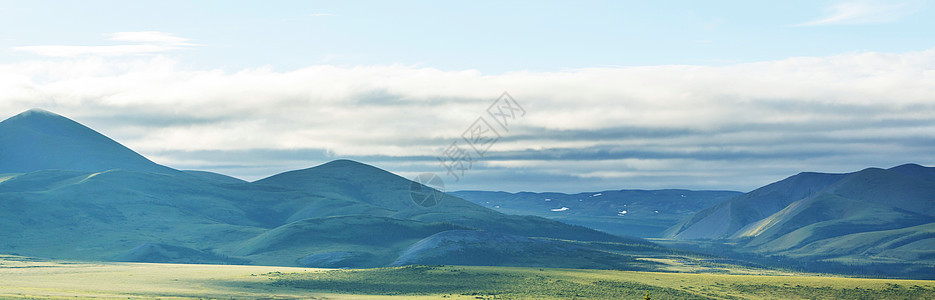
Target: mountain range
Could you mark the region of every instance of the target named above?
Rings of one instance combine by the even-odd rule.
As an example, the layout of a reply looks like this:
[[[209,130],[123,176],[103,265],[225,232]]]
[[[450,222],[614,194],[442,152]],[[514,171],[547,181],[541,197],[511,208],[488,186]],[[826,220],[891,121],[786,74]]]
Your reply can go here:
[[[371,165],[339,159],[313,167],[278,174],[252,182],[205,171],[178,170],[158,164],[103,135],[72,120],[47,111],[34,109],[0,121],[0,252],[46,258],[109,261],[240,264],[319,267],[372,267],[414,264],[445,264],[658,270],[662,264],[647,260],[682,252],[661,245],[753,260],[767,264],[794,261],[796,266],[811,265],[817,271],[868,269],[885,276],[935,277],[935,168],[907,164],[887,169],[871,168],[847,174],[801,173],[749,192],[669,190],[619,190],[573,194],[466,191],[441,194],[436,206],[421,206],[411,200],[411,188],[419,184]]]
[[[50,258],[116,261],[250,264],[322,267],[370,267],[420,263],[444,263],[553,266],[632,269],[645,267],[648,263],[636,261],[625,249],[667,251],[646,241],[621,237],[540,217],[507,215],[444,193],[437,205],[426,207],[415,204],[410,197],[411,181],[375,167],[350,160],[338,160],[305,169],[287,172],[251,182],[209,172],[176,170],[153,162],[101,134],[63,116],[41,110],[30,110],[0,122],[0,229],[0,252]],[[595,241],[620,245],[612,251],[588,245]],[[564,259],[572,254],[589,259]]]

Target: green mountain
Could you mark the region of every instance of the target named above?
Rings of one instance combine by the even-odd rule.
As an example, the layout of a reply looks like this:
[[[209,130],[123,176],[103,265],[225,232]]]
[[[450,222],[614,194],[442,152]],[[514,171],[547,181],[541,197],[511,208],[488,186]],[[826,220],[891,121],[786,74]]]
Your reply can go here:
[[[142,156],[107,137],[93,130],[62,116],[40,109],[32,109],[0,122],[0,173],[24,173],[51,169],[74,170],[96,172],[117,169],[158,172],[176,172],[175,170],[156,164]]]
[[[327,199],[329,203],[336,206],[329,209],[340,211],[344,214],[365,214],[400,219],[406,219],[424,222],[446,222],[481,229],[519,235],[597,241],[622,241],[626,239],[576,226],[572,226],[545,218],[530,216],[517,216],[500,213],[452,195],[443,194],[437,205],[427,207],[419,206],[412,201],[410,189],[412,181],[375,167],[348,160],[337,160],[313,168],[282,173],[254,182],[255,186],[300,191],[321,199]],[[295,207],[296,215],[289,216],[288,220],[296,220],[307,217],[321,217],[318,207]]]
[[[668,233],[670,237],[682,240],[714,239],[733,244],[738,252],[790,258],[802,261],[821,262],[834,262],[852,265],[876,265],[897,264],[906,266],[890,270],[896,273],[900,270],[932,274],[929,268],[935,261],[935,236],[930,232],[935,223],[935,169],[912,164],[907,164],[888,169],[871,168],[848,174],[803,173],[745,194],[700,212],[682,224],[672,227]]]
[[[522,192],[518,193],[475,191],[457,191],[450,194],[500,212],[518,215],[533,215],[600,230],[617,235],[650,238],[661,237],[666,229],[704,209],[738,196],[741,192],[725,191],[696,191],[671,189],[669,190],[619,190],[571,194],[559,193],[542,193]]]
[[[726,238],[744,226],[762,219],[780,210],[798,200],[814,194],[837,181],[845,175],[841,174],[829,174],[805,172],[768,185],[738,196],[709,208],[700,211],[691,218],[669,230],[667,236],[679,239],[713,239]]]
[[[513,253],[528,257],[495,263],[506,265],[523,265],[530,260],[555,261],[551,265],[566,267],[602,267],[624,266],[602,263],[609,259],[633,260],[624,250],[612,253],[592,247],[585,241],[624,245],[642,245],[659,253],[666,253],[664,249],[641,240],[625,238],[540,217],[507,215],[450,195],[444,195],[437,205],[428,207],[416,205],[410,198],[411,181],[375,167],[348,160],[338,160],[315,167],[278,174],[255,182],[246,182],[220,174],[196,171],[179,171],[153,163],[109,138],[68,119],[45,111],[31,110],[0,123],[0,152],[3,156],[0,180],[0,252],[48,258],[150,262],[227,263],[323,267],[371,267],[398,264],[402,253],[421,241],[444,232],[480,232],[542,241],[547,240],[582,244],[556,248],[546,254],[529,251]],[[498,255],[497,249],[507,246],[490,244],[473,252],[481,257]],[[599,259],[562,260],[558,257],[586,253],[603,253]],[[419,253],[410,251],[405,258],[414,262],[423,261]],[[457,255],[450,255],[440,262],[458,263]]]

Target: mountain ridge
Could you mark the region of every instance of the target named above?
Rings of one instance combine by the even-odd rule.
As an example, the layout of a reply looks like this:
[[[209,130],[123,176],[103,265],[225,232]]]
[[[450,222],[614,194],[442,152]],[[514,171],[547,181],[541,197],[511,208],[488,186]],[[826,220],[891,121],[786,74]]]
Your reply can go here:
[[[652,245],[646,241],[620,237],[539,217],[506,215],[444,193],[437,205],[425,207],[415,204],[410,197],[412,181],[377,167],[349,160],[337,160],[308,168],[284,172],[251,183],[220,174],[200,171],[180,171],[156,164],[112,139],[63,116],[40,110],[29,110],[0,123],[0,200],[0,253],[15,253],[53,259],[110,260],[149,262],[232,263],[314,267],[319,266],[366,267],[388,266],[396,261],[400,253],[412,244],[439,232],[454,230],[480,231],[526,237]],[[595,262],[579,261],[558,263],[564,267],[596,266]],[[477,251],[496,251],[495,245]],[[607,254],[616,258],[624,254]]]

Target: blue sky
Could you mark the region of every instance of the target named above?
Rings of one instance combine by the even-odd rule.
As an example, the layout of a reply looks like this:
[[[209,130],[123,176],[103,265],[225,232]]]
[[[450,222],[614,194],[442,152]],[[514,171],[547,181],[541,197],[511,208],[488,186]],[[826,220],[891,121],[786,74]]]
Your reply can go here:
[[[433,161],[505,90],[528,111],[462,179],[445,178],[451,189],[570,191],[635,188],[751,189],[802,171],[845,172],[871,166],[889,167],[906,161],[934,165],[935,49],[933,1],[904,1],[724,1],[513,1],[279,1],[273,2],[189,1],[0,1],[0,112],[8,116],[36,106],[60,113],[99,130],[160,163],[179,168],[213,170],[251,180],[340,158],[354,158],[409,177],[422,172],[445,172]]]
[[[780,59],[795,56],[822,56],[854,51],[902,52],[931,48],[932,12],[927,1],[784,1],[780,2],[746,1],[709,2],[687,1],[464,1],[230,1],[89,1],[71,3],[58,1],[2,1],[3,61],[13,61],[30,58],[28,54],[11,51],[12,47],[27,45],[115,45],[104,36],[113,32],[159,31],[190,39],[199,46],[170,54],[198,68],[223,68],[231,70],[269,65],[281,71],[322,63],[344,65],[415,64],[448,70],[476,69],[489,74],[520,70],[551,71],[572,68],[672,64],[719,64]],[[796,26],[837,16],[846,16],[839,20],[805,26]]]

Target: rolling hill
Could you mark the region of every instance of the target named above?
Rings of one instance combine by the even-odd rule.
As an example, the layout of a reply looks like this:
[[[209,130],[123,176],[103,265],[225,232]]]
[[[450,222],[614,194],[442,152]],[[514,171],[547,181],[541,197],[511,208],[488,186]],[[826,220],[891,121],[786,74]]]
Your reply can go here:
[[[219,174],[197,171],[180,171],[156,164],[112,140],[78,123],[46,111],[30,110],[0,123],[0,156],[0,233],[0,252],[58,259],[156,262],[263,264],[267,265],[364,267],[387,266],[400,262],[400,254],[420,242],[442,233],[462,235],[483,234],[510,236],[538,241],[551,240],[569,240],[546,255],[530,251],[513,253],[521,256],[498,264],[508,265],[537,260],[553,260],[563,267],[618,267],[626,264],[600,264],[608,259],[633,260],[625,253],[589,249],[587,243],[571,246],[577,240],[626,245],[644,245],[663,254],[665,250],[645,241],[621,237],[540,217],[507,215],[447,194],[437,205],[429,207],[418,206],[410,199],[409,190],[413,182],[376,167],[348,160],[338,160],[310,168],[282,173],[254,182],[247,182]],[[600,260],[562,260],[558,258],[583,252],[605,253]],[[495,255],[499,245],[489,244],[473,253]],[[409,251],[406,260],[422,261],[419,252]],[[456,256],[449,256],[443,261],[457,263]]]
[[[930,231],[935,222],[935,169],[914,164],[907,164],[888,169],[870,168],[853,173],[839,174],[802,173],[742,195],[702,211],[681,224],[672,227],[668,232],[669,237],[681,240],[714,240],[734,244],[736,251],[771,256],[780,256],[804,261],[823,262],[835,262],[852,265],[880,265],[893,264],[906,265],[898,269],[935,275],[930,267],[935,261],[935,236]]]

